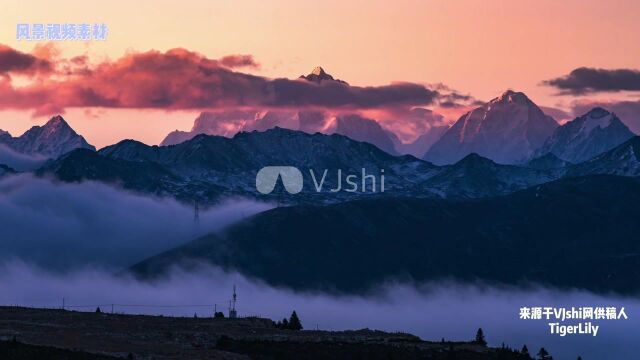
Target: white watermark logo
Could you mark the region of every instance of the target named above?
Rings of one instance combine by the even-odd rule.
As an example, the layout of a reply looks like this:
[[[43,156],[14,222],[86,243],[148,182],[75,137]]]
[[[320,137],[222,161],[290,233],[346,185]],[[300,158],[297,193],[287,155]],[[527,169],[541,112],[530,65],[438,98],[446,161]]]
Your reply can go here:
[[[331,188],[325,188],[325,184],[329,178],[333,179],[333,175],[329,169],[325,169],[321,172],[316,173],[313,169],[308,169],[310,177],[313,183],[313,187],[316,192],[321,192],[328,191],[334,193],[342,191],[349,192],[385,192],[385,182],[384,169],[380,169],[380,175],[367,174],[366,168],[362,168],[360,172],[356,174],[343,172],[342,169],[337,169],[335,176],[335,187]],[[304,184],[304,179],[302,171],[296,167],[290,166],[266,166],[259,170],[256,176],[256,187],[257,191],[263,194],[268,194],[274,191],[279,178],[280,179],[286,191],[291,194],[296,194],[302,191]]]
[[[272,192],[277,184],[278,178],[281,178],[284,186],[285,190],[291,194],[296,194],[303,190],[303,178],[302,174],[298,168],[290,166],[268,166],[263,168],[256,174],[256,189],[263,194],[268,194]]]

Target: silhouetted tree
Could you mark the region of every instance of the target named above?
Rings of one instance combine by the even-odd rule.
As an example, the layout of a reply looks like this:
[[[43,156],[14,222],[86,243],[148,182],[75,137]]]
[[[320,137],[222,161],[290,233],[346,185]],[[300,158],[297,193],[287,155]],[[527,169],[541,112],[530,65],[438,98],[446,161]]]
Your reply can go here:
[[[539,360],[551,360],[553,359],[543,346],[539,351],[537,355]]]
[[[194,319],[199,318],[197,316],[197,312],[196,314],[195,312],[193,317]]]
[[[225,317],[223,312],[215,312],[214,314],[214,318],[223,318]]]
[[[99,308],[101,307],[97,307],[95,311],[95,313],[102,313],[101,309]]]
[[[283,318],[282,323],[282,328],[284,329],[288,329],[289,327],[289,321],[285,318]]]
[[[578,356],[577,360],[582,360],[581,356]]]
[[[530,356],[529,351],[526,345],[523,345],[523,346],[521,350],[521,354],[525,355]]]
[[[487,344],[482,328],[479,328],[477,331],[476,335],[475,340],[476,343],[481,345],[486,346]]]
[[[291,315],[289,321],[289,329],[298,331],[303,329],[303,327],[299,318],[295,310],[294,310]]]

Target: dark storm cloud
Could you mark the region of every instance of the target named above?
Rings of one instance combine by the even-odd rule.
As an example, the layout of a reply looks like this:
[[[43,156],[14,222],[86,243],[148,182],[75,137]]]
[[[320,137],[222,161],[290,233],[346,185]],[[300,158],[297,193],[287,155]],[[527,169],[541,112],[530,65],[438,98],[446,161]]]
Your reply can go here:
[[[395,83],[390,85],[374,87],[362,87],[352,86],[336,81],[324,81],[319,83],[302,80],[275,79],[271,83],[274,95],[273,102],[265,105],[294,106],[350,107],[363,108],[373,108],[377,107],[403,104],[410,105],[428,104],[433,102],[439,93],[428,89],[422,85],[411,83]]]
[[[569,74],[564,76],[544,81],[543,84],[557,88],[561,94],[566,94],[577,95],[596,92],[640,91],[640,71],[633,69],[600,69],[594,68],[582,67],[574,70]]]
[[[0,75],[9,73],[26,74],[33,74],[39,72],[47,73],[52,71],[52,65],[48,60],[39,58],[31,54],[24,53],[2,44],[0,44]]]
[[[438,92],[438,105],[442,108],[449,109],[462,108],[472,106],[482,106],[485,102],[477,99],[469,94],[463,94],[456,90],[444,84],[440,83],[436,83],[429,86],[433,90]]]

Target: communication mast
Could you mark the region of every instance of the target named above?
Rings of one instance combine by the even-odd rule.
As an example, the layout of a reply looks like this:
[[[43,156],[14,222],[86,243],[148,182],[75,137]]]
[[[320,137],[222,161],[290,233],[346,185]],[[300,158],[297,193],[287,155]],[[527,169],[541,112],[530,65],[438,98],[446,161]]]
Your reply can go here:
[[[237,298],[236,291],[236,287],[234,284],[233,289],[233,293],[231,301],[230,299],[229,312],[229,318],[237,318],[237,312],[235,307]]]

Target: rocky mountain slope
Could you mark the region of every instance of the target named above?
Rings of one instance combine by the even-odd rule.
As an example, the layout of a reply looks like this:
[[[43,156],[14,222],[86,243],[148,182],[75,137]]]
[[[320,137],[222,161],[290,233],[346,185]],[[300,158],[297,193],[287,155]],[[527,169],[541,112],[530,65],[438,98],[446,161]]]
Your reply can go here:
[[[617,146],[635,136],[629,129],[617,116],[602,108],[597,107],[585,114],[557,128],[548,140],[547,139],[542,147],[536,151],[535,157],[539,157],[551,153],[559,158],[572,163],[577,163],[589,160]]]
[[[54,159],[72,150],[80,148],[84,149],[95,150],[95,147],[87,143],[85,139],[74,131],[60,115],[51,118],[44,126],[34,126],[19,137],[12,137],[6,133],[0,135],[0,143],[4,143],[15,151],[19,153],[30,155],[38,155]]]
[[[137,264],[131,271],[143,277],[158,277],[177,264],[189,268],[208,263],[264,280],[271,284],[309,290],[361,292],[389,280],[428,281],[443,279],[516,285],[526,285],[530,282],[564,288],[579,288],[597,292],[640,293],[640,244],[636,239],[640,229],[636,216],[640,208],[640,181],[633,177],[600,176],[569,178],[537,186],[502,197],[467,201],[450,201],[408,198],[386,198],[354,201],[325,206],[305,206],[281,207],[258,214],[220,234],[211,234]]]
[[[553,132],[558,125],[554,119],[544,114],[542,110],[523,93],[508,90],[500,96],[462,116],[428,151],[424,159],[437,164],[450,164],[458,161],[471,153],[475,153],[499,163],[506,164],[516,164],[524,162],[531,158],[535,150],[541,146]]]

